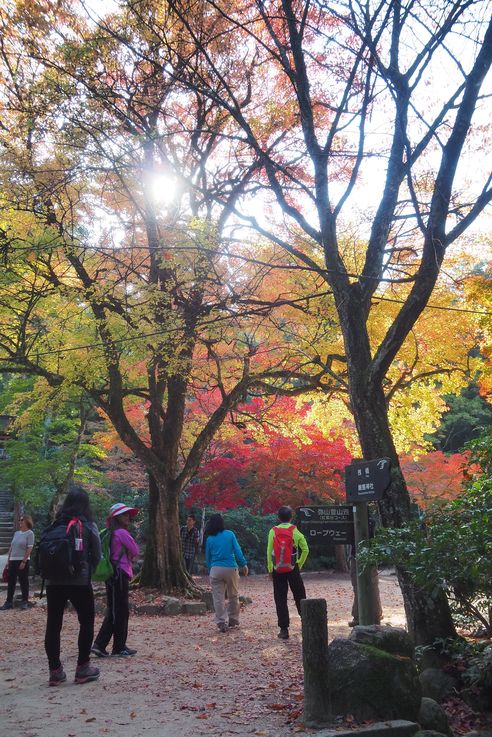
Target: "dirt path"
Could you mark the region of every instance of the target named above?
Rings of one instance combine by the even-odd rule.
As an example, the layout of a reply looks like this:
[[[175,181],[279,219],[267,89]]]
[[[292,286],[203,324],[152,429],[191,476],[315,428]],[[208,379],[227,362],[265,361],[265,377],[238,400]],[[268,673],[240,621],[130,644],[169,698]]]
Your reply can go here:
[[[265,575],[241,579],[241,593],[254,600],[242,613],[240,629],[221,634],[216,629],[211,615],[156,618],[147,616],[131,617],[129,644],[138,649],[138,655],[130,660],[109,659],[97,662],[102,672],[99,682],[79,686],[72,683],[75,666],[76,616],[67,612],[62,638],[62,657],[68,677],[67,683],[57,689],[47,687],[47,665],[43,646],[45,613],[40,607],[23,613],[19,610],[0,612],[0,733],[8,737],[94,737],[102,735],[125,737],[184,737],[231,735],[256,735],[268,737],[285,737],[301,730],[295,720],[302,707],[302,682],[300,622],[292,602],[291,640],[278,641],[270,581]],[[348,635],[352,593],[349,577],[333,574],[305,574],[308,596],[327,598],[329,617],[329,638]],[[380,586],[386,623],[401,626],[404,620],[400,593],[394,576],[380,576]]]

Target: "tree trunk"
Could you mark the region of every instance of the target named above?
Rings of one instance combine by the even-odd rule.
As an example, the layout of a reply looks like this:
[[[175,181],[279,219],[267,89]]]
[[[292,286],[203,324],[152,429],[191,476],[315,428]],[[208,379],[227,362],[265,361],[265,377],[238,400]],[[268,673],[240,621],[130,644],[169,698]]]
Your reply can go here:
[[[457,636],[449,607],[448,601],[443,591],[439,590],[434,593],[427,590],[417,588],[409,575],[404,569],[398,568],[397,573],[403,597],[408,631],[416,646],[421,645],[430,645],[443,638],[453,638]]]
[[[352,406],[364,459],[369,460],[388,456],[391,460],[391,483],[379,505],[380,514],[385,527],[400,527],[410,520],[410,499],[394,445],[389,425],[386,402],[382,388],[371,392],[369,388],[358,382],[356,389],[351,395]],[[430,645],[440,638],[457,637],[447,598],[442,591],[432,592],[418,588],[404,569],[397,569],[398,577],[404,602],[408,631],[416,645]]]
[[[195,594],[199,591],[184,569],[179,530],[179,491],[175,489],[164,479],[155,477],[154,473],[149,473],[149,531],[140,580],[141,585],[158,588],[167,593],[185,592]]]

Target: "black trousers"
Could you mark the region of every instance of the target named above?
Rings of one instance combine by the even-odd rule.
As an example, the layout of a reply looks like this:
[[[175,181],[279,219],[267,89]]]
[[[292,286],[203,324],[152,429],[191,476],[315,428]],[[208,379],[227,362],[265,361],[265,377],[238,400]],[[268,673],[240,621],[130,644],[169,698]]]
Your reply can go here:
[[[297,564],[292,572],[284,573],[279,573],[273,572],[273,585],[274,597],[278,620],[278,626],[286,629],[289,625],[289,613],[287,601],[288,590],[289,586],[294,598],[298,613],[300,614],[300,604],[301,600],[306,598],[306,593],[303,581]]]
[[[88,662],[90,658],[90,650],[94,634],[94,624],[95,614],[93,590],[91,585],[80,586],[76,585],[58,585],[54,584],[46,587],[47,602],[47,621],[45,639],[45,649],[47,654],[50,669],[54,670],[60,667],[60,639],[65,607],[69,600],[77,612],[79,624],[78,649],[78,657],[77,664],[82,665]]]
[[[185,567],[187,572],[191,575],[192,575],[193,571],[194,561],[195,556],[194,554],[191,556],[183,556]]]
[[[19,580],[21,591],[23,601],[27,602],[29,597],[29,583],[28,579],[29,573],[29,561],[27,561],[23,569],[19,568],[23,560],[9,560],[8,577],[7,602],[12,604],[15,591],[17,579]]]
[[[113,642],[112,652],[115,653],[119,652],[125,648],[128,634],[129,608],[129,577],[120,568],[117,574],[106,582],[107,607],[102,625],[96,638],[94,644],[105,650],[112,636]]]

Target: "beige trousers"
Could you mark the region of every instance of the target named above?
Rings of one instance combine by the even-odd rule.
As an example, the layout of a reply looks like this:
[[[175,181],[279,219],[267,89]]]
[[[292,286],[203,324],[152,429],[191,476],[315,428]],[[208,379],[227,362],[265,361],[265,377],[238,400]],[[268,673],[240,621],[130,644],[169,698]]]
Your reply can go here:
[[[227,623],[226,614],[225,596],[227,591],[228,600],[227,611],[229,621],[239,622],[239,573],[237,568],[217,566],[213,566],[210,570],[210,579],[215,615],[216,624]]]

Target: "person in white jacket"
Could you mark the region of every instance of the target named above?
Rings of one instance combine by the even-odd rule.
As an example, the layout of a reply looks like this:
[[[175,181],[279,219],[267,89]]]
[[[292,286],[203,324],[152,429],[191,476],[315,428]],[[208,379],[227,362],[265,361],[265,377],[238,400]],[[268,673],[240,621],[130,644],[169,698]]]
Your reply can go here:
[[[26,514],[22,514],[19,519],[19,530],[15,532],[9,549],[8,558],[8,583],[7,598],[0,610],[7,610],[13,608],[13,599],[15,591],[17,579],[19,580],[22,598],[20,609],[23,610],[28,610],[29,590],[29,576],[30,556],[34,545],[35,537],[32,529],[33,525],[32,518]]]

